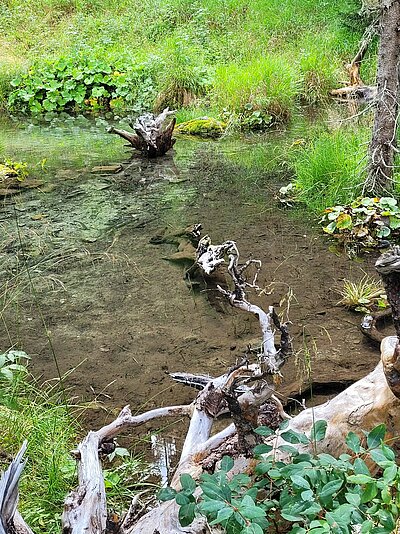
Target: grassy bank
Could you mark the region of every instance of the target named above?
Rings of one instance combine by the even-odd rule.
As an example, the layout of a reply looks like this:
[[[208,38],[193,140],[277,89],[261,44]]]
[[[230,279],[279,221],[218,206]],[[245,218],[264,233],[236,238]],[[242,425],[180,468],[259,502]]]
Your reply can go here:
[[[43,69],[50,73],[53,61],[71,61],[77,67],[88,57],[95,64],[100,60],[124,78],[125,87],[114,92],[115,103],[126,102],[129,109],[161,107],[168,104],[175,107],[205,106],[220,114],[227,111],[244,117],[253,127],[261,117],[266,122],[287,120],[299,104],[326,101],[329,89],[338,85],[344,76],[343,65],[354,53],[359,34],[345,26],[348,2],[344,0],[332,3],[321,0],[293,0],[264,2],[259,0],[205,0],[194,2],[186,0],[132,2],[109,0],[46,0],[34,1],[10,0],[0,14],[0,28],[3,36],[0,44],[0,97],[4,103],[12,88],[9,83],[18,70],[34,79],[34,73]],[[39,82],[27,83],[29,90],[14,101],[15,106],[34,110],[32,90]],[[83,101],[102,97],[92,83]],[[65,87],[52,88],[62,91]]]
[[[69,452],[74,449],[85,433],[80,426],[77,415],[83,413],[84,407],[70,404],[58,379],[39,385],[29,373],[27,365],[28,355],[19,351],[9,351],[0,355],[0,472],[6,469],[11,459],[18,451],[24,440],[28,441],[26,456],[27,462],[20,481],[20,495],[19,510],[35,534],[59,534],[61,526],[61,515],[66,495],[77,486],[77,474],[76,463]],[[108,458],[103,458],[105,484],[109,509],[120,514],[128,508],[134,494],[150,485],[147,481],[148,469],[143,460],[133,456],[125,449],[117,448],[114,454]]]

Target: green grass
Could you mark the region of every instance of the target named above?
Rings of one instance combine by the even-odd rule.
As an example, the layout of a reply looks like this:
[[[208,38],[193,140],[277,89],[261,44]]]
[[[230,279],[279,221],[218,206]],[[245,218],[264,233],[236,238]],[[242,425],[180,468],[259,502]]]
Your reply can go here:
[[[0,434],[1,450],[14,455],[25,439],[29,440],[26,456],[28,460],[20,485],[20,504],[19,508],[25,519],[35,532],[47,532],[51,534],[59,532],[60,516],[65,496],[75,485],[75,463],[68,452],[76,445],[79,425],[55,389],[48,387],[39,388],[24,376],[14,380],[9,386],[3,379],[1,384],[3,393],[8,387],[8,395],[1,400],[8,406],[0,406]]]
[[[291,158],[296,177],[296,185],[299,190],[299,198],[313,211],[318,212],[329,206],[346,204],[360,194],[363,182],[362,171],[362,161],[365,156],[368,131],[364,129],[341,126],[340,128],[331,132],[317,132],[312,140],[292,151]]]
[[[215,107],[221,115],[225,107],[241,115],[246,104],[273,116],[273,122],[288,120],[299,103],[320,103],[326,101],[329,90],[338,85],[345,76],[343,65],[350,60],[356,49],[359,33],[344,27],[342,13],[349,9],[347,0],[332,2],[324,0],[180,0],[147,0],[135,4],[128,0],[8,0],[0,14],[0,93],[0,104],[10,90],[4,60],[12,52],[12,63],[19,69],[46,59],[70,58],[77,54],[108,61],[123,57],[137,63],[153,61],[157,66],[150,82],[158,89],[152,104],[159,109],[167,104],[178,108],[195,105]]]

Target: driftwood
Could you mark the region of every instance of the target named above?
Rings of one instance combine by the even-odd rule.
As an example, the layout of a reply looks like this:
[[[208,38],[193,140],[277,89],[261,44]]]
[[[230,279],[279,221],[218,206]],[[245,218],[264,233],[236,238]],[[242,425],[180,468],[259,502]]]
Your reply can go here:
[[[108,129],[108,133],[113,133],[121,137],[130,143],[130,146],[138,150],[144,155],[150,158],[161,156],[165,154],[174,145],[176,140],[172,137],[176,119],[169,117],[175,113],[167,108],[159,115],[155,116],[149,112],[139,117],[134,123],[129,125],[133,128],[134,133],[112,127]]]
[[[240,266],[237,245],[231,240],[215,247],[206,236],[200,240],[197,252],[197,263],[208,273],[225,263],[234,285],[232,290],[220,290],[233,306],[257,315],[263,338],[254,363],[244,360],[223,375],[215,378],[177,373],[171,376],[176,380],[193,385],[201,390],[194,402],[190,405],[161,408],[133,417],[128,407],[124,408],[116,420],[96,432],[90,432],[74,452],[78,465],[79,487],[66,498],[63,520],[63,534],[105,534],[107,517],[106,500],[99,451],[121,431],[159,417],[189,415],[190,423],[178,465],[171,483],[172,488],[179,489],[181,473],[188,473],[197,479],[206,465],[213,465],[226,451],[225,445],[229,442],[236,469],[242,470],[252,465],[251,450],[261,437],[253,432],[260,420],[260,408],[272,399],[274,388],[268,377],[279,374],[282,366],[291,352],[290,340],[286,325],[281,325],[272,307],[267,312],[248,301],[245,290],[256,286],[260,263],[252,259]],[[309,435],[315,420],[327,420],[327,429],[325,439],[318,443],[318,452],[327,452],[336,456],[346,451],[345,437],[351,430],[364,438],[363,430],[369,430],[381,423],[386,423],[389,438],[397,436],[400,430],[400,337],[390,336],[383,339],[381,346],[381,361],[372,372],[329,401],[319,406],[305,410],[288,421],[289,428]],[[119,526],[119,534],[145,534],[200,533],[213,532],[203,518],[197,518],[189,527],[181,527],[178,520],[178,507],[175,501],[162,502],[137,520],[135,510],[136,498]],[[400,336],[400,247],[383,255],[377,262],[377,268],[383,278],[390,303],[393,308],[396,331]],[[233,422],[217,434],[211,435],[213,420],[226,410],[232,414]],[[278,448],[283,442],[279,432],[264,440],[275,448],[276,457],[285,461],[286,455]],[[296,445],[299,449],[315,453],[316,443]],[[280,332],[281,342],[279,347],[274,346],[274,329]],[[276,414],[288,418],[279,404],[274,401]],[[248,280],[246,274],[253,267],[256,273]],[[20,530],[20,533],[27,534],[30,530]],[[5,534],[12,534],[5,526]]]

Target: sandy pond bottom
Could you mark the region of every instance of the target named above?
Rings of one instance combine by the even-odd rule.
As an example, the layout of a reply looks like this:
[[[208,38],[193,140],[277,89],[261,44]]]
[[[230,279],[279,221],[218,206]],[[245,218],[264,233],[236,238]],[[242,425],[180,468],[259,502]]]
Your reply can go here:
[[[150,239],[166,227],[171,232],[199,221],[215,243],[230,239],[236,240],[244,260],[251,256],[262,260],[263,266],[259,282],[265,293],[254,300],[263,305],[278,304],[289,291],[293,294],[289,312],[296,355],[285,365],[283,382],[278,389],[284,401],[306,388],[310,372],[318,395],[327,396],[369,372],[378,363],[379,351],[364,341],[357,328],[360,318],[336,306],[341,279],[359,280],[365,272],[374,273],[372,256],[359,263],[328,251],[329,242],[313,227],[316,223],[281,209],[274,198],[280,179],[269,174],[260,163],[274,141],[264,138],[202,142],[178,138],[175,152],[162,160],[150,162],[137,159],[129,160],[120,140],[103,134],[104,125],[70,123],[47,127],[4,125],[3,134],[7,154],[36,163],[48,155],[47,172],[36,171],[46,182],[45,186],[2,201],[0,209],[0,268],[1,300],[0,347],[16,346],[30,354],[33,374],[46,380],[57,377],[54,354],[71,396],[79,400],[102,402],[104,408],[87,412],[87,426],[103,424],[128,402],[135,413],[158,406],[191,402],[196,392],[170,380],[168,371],[183,371],[216,374],[223,373],[259,335],[257,319],[229,307],[218,295],[192,292],[184,280],[184,266],[163,259],[177,251],[177,243],[151,244]],[[122,163],[123,170],[116,174],[92,174],[92,166]],[[180,438],[183,426],[170,425],[166,433]],[[143,428],[143,433],[152,433],[156,423]]]

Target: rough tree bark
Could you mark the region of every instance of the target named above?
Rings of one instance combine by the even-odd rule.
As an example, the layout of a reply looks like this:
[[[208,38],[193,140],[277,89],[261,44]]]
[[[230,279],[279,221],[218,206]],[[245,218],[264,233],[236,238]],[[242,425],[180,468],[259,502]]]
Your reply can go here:
[[[135,133],[130,132],[112,127],[108,129],[108,133],[115,133],[130,143],[130,146],[138,150],[144,155],[150,158],[162,156],[175,144],[175,140],[172,136],[176,121],[175,117],[169,120],[168,118],[175,113],[167,108],[158,116],[148,113],[139,117],[134,124],[129,125],[134,129]]]
[[[253,259],[239,265],[239,254],[235,243],[231,240],[215,247],[207,236],[198,242],[197,261],[206,272],[211,272],[223,263],[228,263],[228,270],[234,283],[233,291],[221,290],[231,305],[257,315],[264,338],[255,363],[242,362],[222,376],[215,378],[178,374],[173,378],[193,383],[203,388],[191,405],[155,409],[133,418],[128,407],[124,408],[116,420],[96,432],[90,432],[74,453],[78,466],[79,487],[67,497],[63,517],[63,534],[105,534],[107,514],[104,484],[99,453],[105,445],[121,431],[158,417],[190,415],[190,423],[179,463],[171,484],[176,489],[180,488],[179,476],[184,472],[198,478],[210,455],[221,457],[226,451],[224,445],[236,435],[236,445],[234,449],[235,469],[252,468],[251,450],[257,439],[253,431],[258,422],[259,409],[272,396],[274,389],[267,377],[277,374],[290,353],[290,341],[286,325],[281,325],[272,308],[267,313],[247,300],[245,289],[256,286],[259,263]],[[364,438],[363,430],[369,430],[381,423],[386,423],[389,438],[400,435],[400,337],[391,336],[383,339],[381,346],[381,361],[369,375],[352,385],[333,399],[319,406],[306,410],[289,420],[289,428],[309,435],[315,420],[327,420],[326,436],[315,451],[316,443],[296,446],[311,453],[324,452],[337,456],[346,451],[345,437],[350,430]],[[178,518],[178,507],[174,501],[163,502],[138,519],[134,500],[118,531],[121,534],[164,534],[181,533],[200,534],[212,531],[202,518],[197,518],[189,527],[181,528]],[[385,283],[389,301],[394,311],[396,333],[400,336],[400,246],[381,256],[376,265]],[[15,491],[8,492],[1,489],[10,486],[9,469],[0,484],[1,534],[14,534],[15,518]],[[213,422],[217,415],[227,410],[231,411],[234,423],[210,437]],[[265,440],[274,446],[276,458],[286,460],[285,453],[277,448],[284,442],[279,432]],[[12,486],[16,485],[21,469],[21,452],[11,471]],[[277,350],[274,341],[274,327],[281,332],[281,344]],[[257,271],[250,281],[245,273],[253,265]],[[22,522],[19,534],[31,534],[29,528]],[[275,410],[281,413],[282,407],[278,403]]]
[[[382,0],[381,5],[380,34],[380,41],[378,58],[376,111],[371,141],[369,147],[369,157],[366,182],[363,189],[369,193],[379,196],[392,189],[392,180],[395,154],[396,150],[396,135],[398,115],[399,83],[400,37],[400,0]]]

